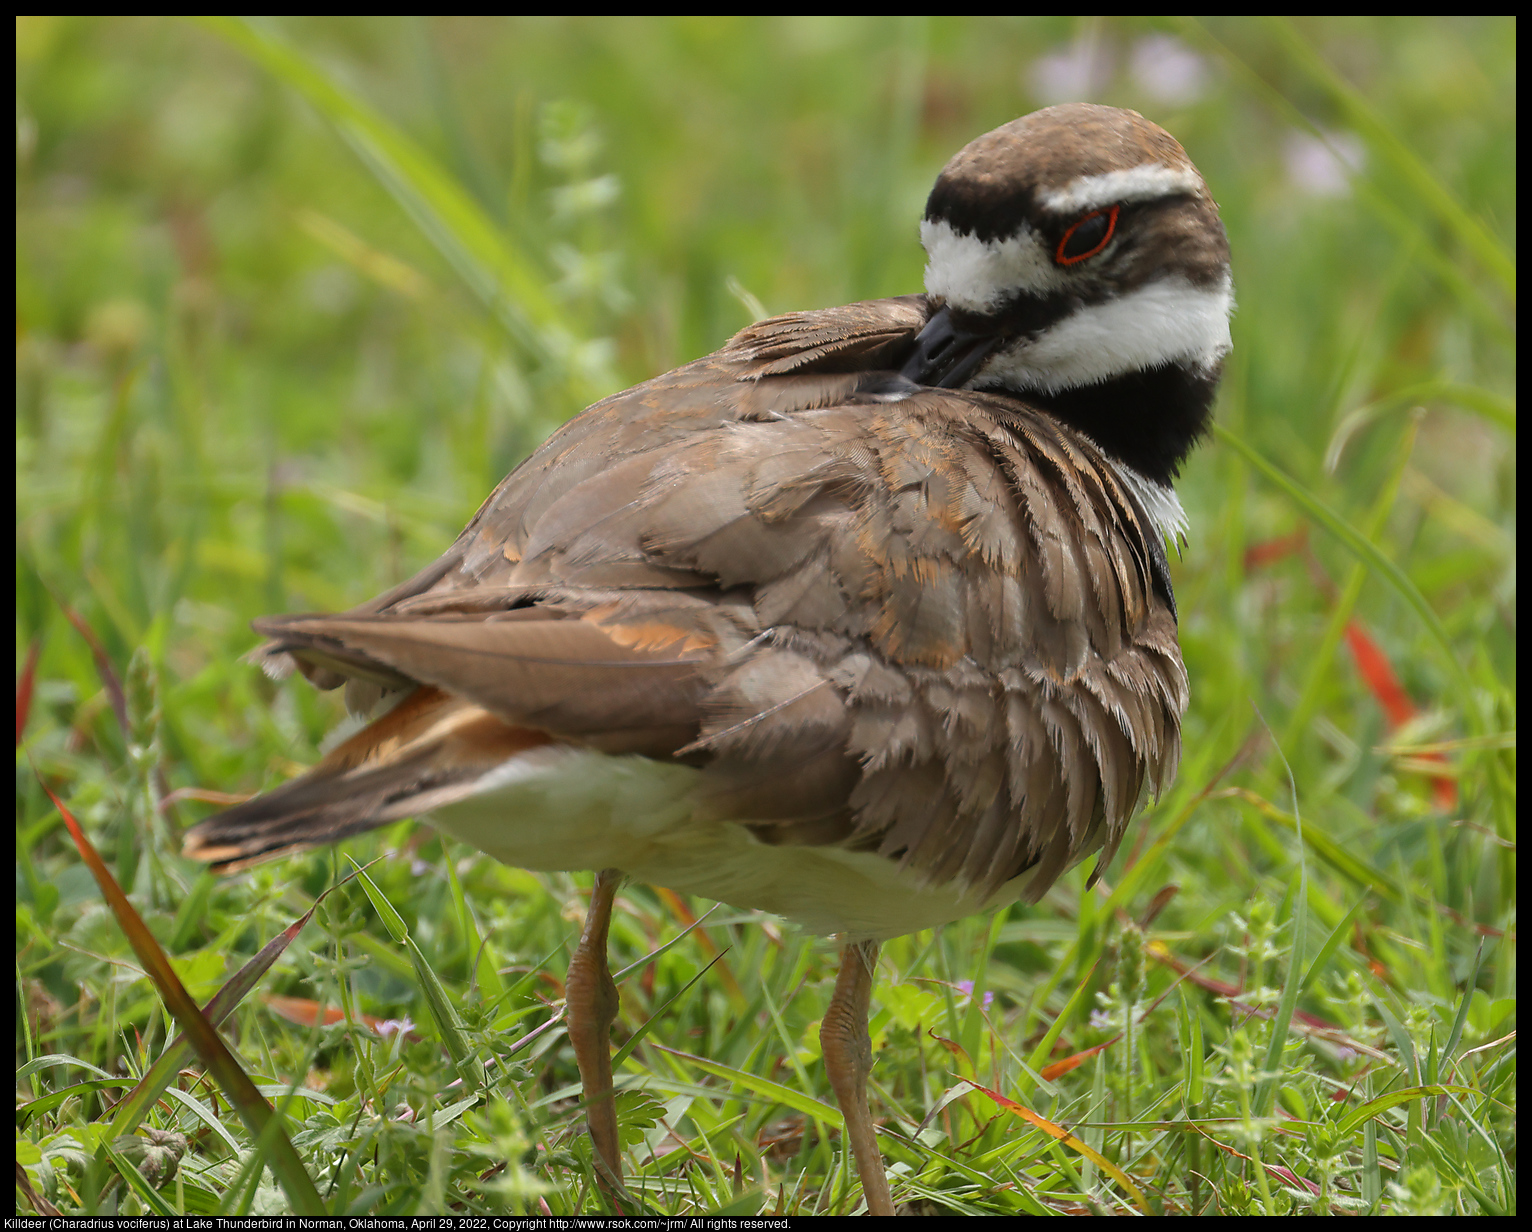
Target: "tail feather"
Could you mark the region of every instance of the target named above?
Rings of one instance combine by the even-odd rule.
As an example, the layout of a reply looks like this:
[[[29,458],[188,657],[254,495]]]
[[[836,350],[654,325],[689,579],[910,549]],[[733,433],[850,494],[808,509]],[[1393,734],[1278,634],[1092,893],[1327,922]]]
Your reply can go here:
[[[471,795],[482,777],[518,753],[553,741],[547,734],[511,725],[472,703],[428,687],[418,689],[395,708],[335,748],[316,766],[287,784],[201,822],[186,833],[182,854],[210,863],[219,872],[232,872],[287,853],[330,843]]]

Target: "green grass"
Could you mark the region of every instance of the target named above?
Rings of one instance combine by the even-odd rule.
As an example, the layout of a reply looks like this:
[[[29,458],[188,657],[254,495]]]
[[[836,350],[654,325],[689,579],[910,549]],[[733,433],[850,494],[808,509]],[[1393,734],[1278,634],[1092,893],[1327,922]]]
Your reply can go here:
[[[32,17],[18,23],[17,664],[39,655],[17,762],[17,1152],[38,1200],[68,1214],[297,1210],[270,1142],[256,1142],[192,1053],[143,1117],[118,1101],[178,1032],[29,763],[77,816],[199,1005],[364,860],[370,880],[335,888],[224,1023],[239,1064],[275,1103],[322,1204],[333,1213],[597,1211],[574,1062],[554,1015],[590,879],[510,870],[411,825],[219,882],[178,857],[176,833],[216,807],[202,796],[271,787],[314,758],[340,702],[242,664],[255,614],[351,606],[399,580],[440,552],[502,474],[590,399],[711,350],[756,315],[919,289],[915,219],[940,164],[972,136],[1041,104],[1039,59],[1094,39],[1098,101],[1137,107],[1180,137],[1214,189],[1230,232],[1239,304],[1216,436],[1195,454],[1179,487],[1194,529],[1175,576],[1192,697],[1180,775],[1093,890],[1076,869],[1040,903],[890,942],[875,995],[874,1106],[898,1201],[930,1213],[1515,1212],[1515,23],[1508,19],[1140,20],[323,20],[264,25]],[[816,1045],[835,970],[832,948],[724,907],[684,932],[708,908],[632,884],[621,893],[611,948],[623,979],[618,1076],[632,1190],[664,1214],[851,1212],[860,1201]],[[1167,104],[1131,67],[1157,33],[1204,58],[1202,95]],[[1336,196],[1303,190],[1289,158],[1316,129],[1360,163]],[[1390,712],[1359,666],[1369,644],[1392,669],[1413,713]],[[336,1009],[338,1022],[297,1026],[272,996]]]

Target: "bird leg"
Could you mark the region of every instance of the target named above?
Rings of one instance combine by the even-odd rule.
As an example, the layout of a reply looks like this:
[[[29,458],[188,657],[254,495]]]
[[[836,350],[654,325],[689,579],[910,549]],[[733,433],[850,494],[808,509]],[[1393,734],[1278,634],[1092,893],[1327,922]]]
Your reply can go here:
[[[609,968],[607,950],[609,926],[614,899],[622,874],[616,868],[597,871],[593,892],[580,939],[566,975],[567,1032],[574,1049],[582,1083],[588,1128],[595,1151],[595,1166],[599,1182],[609,1196],[615,1198],[622,1187],[610,1051],[610,1028],[618,1012],[618,993]]]
[[[870,1216],[893,1216],[895,1212],[867,1101],[866,1084],[871,1065],[871,1043],[867,1025],[873,972],[880,944],[868,941],[844,946],[835,991],[821,1025],[820,1038],[826,1069],[845,1121],[845,1131],[852,1148]]]

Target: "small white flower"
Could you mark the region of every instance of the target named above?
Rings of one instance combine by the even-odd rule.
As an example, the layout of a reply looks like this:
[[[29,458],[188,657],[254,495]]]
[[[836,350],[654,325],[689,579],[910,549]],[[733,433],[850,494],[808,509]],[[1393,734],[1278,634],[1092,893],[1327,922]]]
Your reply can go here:
[[[1134,82],[1143,93],[1156,102],[1167,105],[1185,105],[1197,101],[1206,91],[1210,75],[1207,61],[1174,36],[1155,34],[1142,38],[1135,43],[1130,53],[1129,72]]]
[[[1318,197],[1344,197],[1350,195],[1350,178],[1361,171],[1365,163],[1365,146],[1355,134],[1345,132],[1327,133],[1322,136],[1293,131],[1288,137],[1285,146],[1285,162],[1289,178],[1302,193]]]
[[[1110,52],[1095,39],[1080,39],[1058,51],[1034,61],[1027,73],[1029,80],[1024,83],[1036,99],[1046,104],[1092,100],[1107,86],[1114,73]]]

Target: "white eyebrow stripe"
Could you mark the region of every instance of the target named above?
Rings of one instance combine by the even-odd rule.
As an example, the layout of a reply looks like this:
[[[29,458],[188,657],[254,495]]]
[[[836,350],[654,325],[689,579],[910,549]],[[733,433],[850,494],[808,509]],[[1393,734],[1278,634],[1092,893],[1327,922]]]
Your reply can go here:
[[[1039,202],[1044,209],[1054,214],[1069,215],[1114,204],[1152,199],[1180,194],[1196,194],[1204,188],[1200,175],[1191,167],[1173,168],[1157,163],[1145,163],[1131,168],[1075,178],[1059,190],[1039,194]]]

